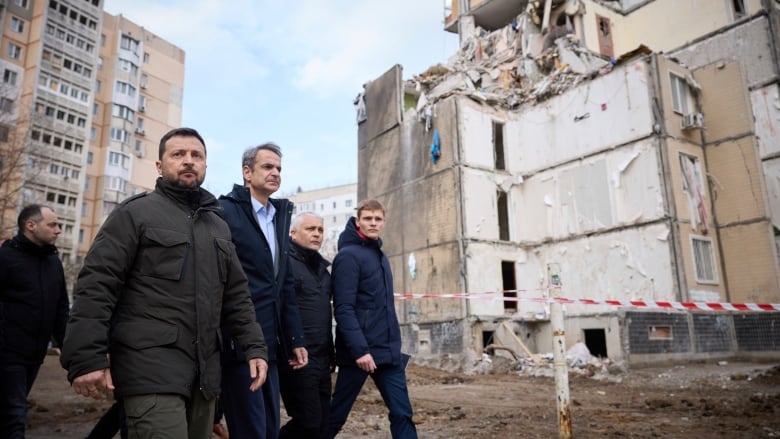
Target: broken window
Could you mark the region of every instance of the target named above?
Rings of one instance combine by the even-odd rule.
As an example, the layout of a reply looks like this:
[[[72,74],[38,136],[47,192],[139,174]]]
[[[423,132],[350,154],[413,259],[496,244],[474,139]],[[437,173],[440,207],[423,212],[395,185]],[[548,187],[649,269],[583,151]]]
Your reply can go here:
[[[692,92],[685,78],[682,77],[670,72],[670,82],[672,94],[672,107],[674,112],[683,115],[691,114],[694,109]]]
[[[717,270],[716,270],[712,239],[707,237],[699,236],[691,236],[695,272],[697,282],[704,283],[714,284],[718,283]]]
[[[739,20],[747,16],[747,11],[746,6],[744,0],[731,0],[732,6],[733,21]]]
[[[648,329],[648,340],[673,340],[673,334],[671,326],[649,326]]]
[[[504,155],[504,138],[503,134],[504,124],[500,122],[493,121],[492,125],[493,129],[493,140],[494,156],[495,166],[496,170],[506,170]]]
[[[701,225],[701,229],[705,235],[708,231],[708,208],[705,196],[704,183],[702,176],[701,166],[697,157],[688,154],[680,153],[680,163],[682,175],[682,189],[687,195],[689,200],[691,224],[693,229],[698,229]]]
[[[499,240],[504,241],[510,241],[509,226],[509,218],[507,193],[503,191],[497,191],[497,210],[499,233]]]
[[[510,261],[501,261],[502,283],[503,297],[505,298],[504,303],[504,311],[506,312],[513,313],[517,311],[517,299],[516,280],[514,266],[514,262]]]
[[[614,47],[611,29],[611,23],[609,18],[598,15],[596,15],[598,33],[599,49],[601,55],[608,57],[614,57]]]

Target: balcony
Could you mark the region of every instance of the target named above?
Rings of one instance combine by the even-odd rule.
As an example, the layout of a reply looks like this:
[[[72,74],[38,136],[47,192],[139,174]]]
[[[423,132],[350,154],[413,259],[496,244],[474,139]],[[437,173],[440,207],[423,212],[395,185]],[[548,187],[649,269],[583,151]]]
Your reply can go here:
[[[78,61],[91,66],[90,68],[96,68],[92,65],[95,63],[95,55],[77,47],[72,44],[69,44],[51,35],[44,33],[43,36],[44,43],[54,49]],[[90,40],[86,40],[91,44],[95,45],[98,44]]]
[[[99,36],[99,26],[93,29],[77,21],[58,12],[50,11],[47,15],[48,19],[59,24],[68,29],[72,30],[90,38],[97,41]],[[89,17],[97,21],[99,24],[99,19],[93,17]]]
[[[104,188],[102,195],[103,195],[103,201],[116,204],[120,203],[130,196],[129,192],[116,190],[109,188]]]
[[[508,24],[526,9],[529,0],[451,0],[452,4],[451,13],[445,17],[445,30],[454,33],[458,33],[458,20],[461,15],[470,15],[474,17],[475,23],[478,26],[489,31],[500,29]],[[461,12],[458,5],[462,3],[468,3],[468,10]]]
[[[56,188],[63,191],[67,191],[71,193],[77,193],[81,191],[79,180],[77,179],[51,174],[45,171],[43,171],[34,178],[34,182],[42,186],[49,188]]]

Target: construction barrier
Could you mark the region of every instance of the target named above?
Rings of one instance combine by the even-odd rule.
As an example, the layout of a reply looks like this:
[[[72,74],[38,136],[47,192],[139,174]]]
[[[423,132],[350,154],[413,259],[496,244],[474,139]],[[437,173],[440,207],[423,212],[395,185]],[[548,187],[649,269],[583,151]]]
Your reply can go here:
[[[502,293],[488,292],[484,293],[441,294],[419,293],[396,293],[395,297],[402,300],[415,299],[441,299],[498,300],[512,302],[553,303],[591,305],[606,305],[624,307],[638,307],[668,309],[715,311],[780,311],[780,304],[774,303],[734,303],[712,302],[683,302],[636,300],[590,299],[583,299],[560,297],[524,297],[506,296]],[[520,290],[514,290],[509,292],[516,292]]]

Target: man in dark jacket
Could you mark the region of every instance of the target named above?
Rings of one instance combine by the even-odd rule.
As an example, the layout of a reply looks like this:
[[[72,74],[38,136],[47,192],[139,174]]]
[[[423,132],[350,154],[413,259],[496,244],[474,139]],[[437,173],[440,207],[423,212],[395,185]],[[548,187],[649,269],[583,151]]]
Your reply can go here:
[[[327,269],[330,264],[319,253],[324,235],[323,219],[314,213],[306,212],[298,215],[293,220],[290,232],[289,269],[293,275],[296,294],[306,340],[309,363],[307,367],[295,370],[286,363],[280,363],[280,377],[281,393],[287,413],[292,418],[280,430],[280,439],[306,438],[313,439],[326,438],[331,388],[331,365],[335,365],[332,329],[331,296],[331,279]]]
[[[210,438],[216,397],[220,390],[220,325],[228,325],[248,359],[247,374],[254,378],[245,384],[253,391],[262,386],[267,368],[265,343],[248,298],[248,286],[230,237],[230,229],[217,214],[219,207],[216,199],[201,187],[206,170],[206,150],[202,137],[194,129],[178,128],[167,133],[160,141],[157,169],[160,175],[154,191],[131,197],[111,212],[87,255],[79,277],[61,359],[76,392],[99,399],[106,390],[114,390],[125,411],[129,437]]]
[[[257,320],[262,326],[269,352],[268,378],[258,394],[246,391],[249,380],[245,368],[240,367],[241,355],[233,351],[230,337],[226,336],[223,352],[223,392],[221,400],[230,435],[239,438],[274,439],[278,437],[280,424],[278,361],[289,362],[296,369],[304,367],[308,362],[300,316],[297,306],[292,275],[288,269],[288,235],[293,206],[288,200],[269,198],[279,188],[281,181],[281,149],[273,143],[267,143],[245,150],[242,159],[243,186],[235,185],[232,192],[220,197],[223,217],[229,225],[240,261],[249,282],[249,289]]]
[[[406,383],[405,368],[408,357],[401,354],[401,333],[394,306],[393,278],[388,260],[381,248],[382,243],[380,236],[384,226],[385,210],[377,200],[365,200],[358,204],[357,217],[351,217],[339,238],[338,246],[339,250],[333,262],[332,275],[334,312],[337,324],[336,339],[336,359],[339,370],[330,409],[329,434],[332,438],[340,431],[367,377],[371,376],[389,410],[392,437],[406,439],[418,437],[412,420],[413,414]]]
[[[27,398],[47,351],[52,335],[57,345],[62,346],[69,306],[63,268],[54,243],[61,232],[57,216],[50,207],[35,204],[24,207],[17,218],[18,234],[10,240],[5,241],[0,249],[0,438],[24,438],[27,409]]]

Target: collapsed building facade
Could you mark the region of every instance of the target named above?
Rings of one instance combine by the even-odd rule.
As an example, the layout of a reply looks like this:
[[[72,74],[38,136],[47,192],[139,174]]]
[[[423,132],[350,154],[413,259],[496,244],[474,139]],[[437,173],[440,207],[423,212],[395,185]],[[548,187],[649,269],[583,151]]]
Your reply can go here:
[[[699,8],[674,0],[638,1],[475,1],[471,11],[453,10],[444,27],[459,29],[461,48],[446,66],[438,65],[404,82],[400,65],[367,84],[358,101],[358,199],[378,198],[389,210],[385,246],[396,280],[396,292],[417,295],[396,303],[407,352],[444,366],[465,367],[490,343],[514,339],[540,353],[552,350],[548,298],[593,299],[597,303],[565,305],[567,343],[584,342],[593,354],[634,364],[692,358],[775,357],[780,351],[780,314],[763,312],[707,312],[603,305],[604,299],[682,302],[780,303],[780,277],[776,241],[780,214],[778,122],[777,2],[741,1],[741,16],[734,13],[731,2]],[[704,25],[690,26],[675,37],[666,31],[644,40],[633,37],[672,4],[692,21],[710,17]]]

